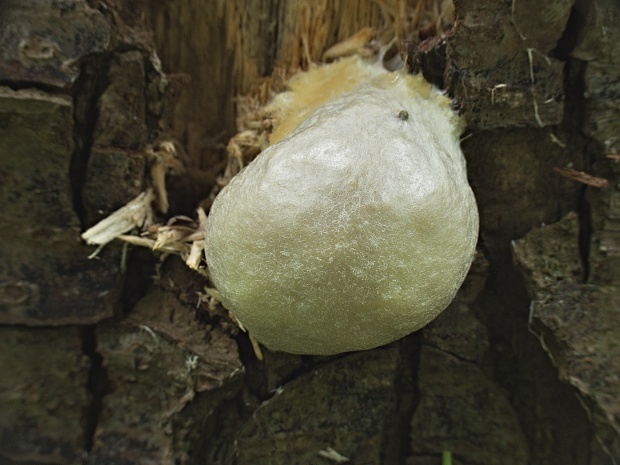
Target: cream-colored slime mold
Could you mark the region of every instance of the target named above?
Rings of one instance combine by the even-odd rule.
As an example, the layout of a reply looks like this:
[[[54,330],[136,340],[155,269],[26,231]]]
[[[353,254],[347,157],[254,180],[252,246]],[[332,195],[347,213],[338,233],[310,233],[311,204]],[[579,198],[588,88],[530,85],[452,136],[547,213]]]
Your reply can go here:
[[[452,301],[471,264],[478,236],[478,214],[474,196],[467,182],[465,161],[459,145],[460,123],[447,100],[420,77],[385,71],[380,65],[367,64],[358,58],[352,58],[302,74],[291,82],[292,91],[278,96],[273,105],[282,120],[268,147],[221,191],[211,208],[206,231],[206,257],[213,282],[221,294],[223,303],[259,342],[273,350],[304,354],[329,354],[373,348],[400,338],[428,324]]]

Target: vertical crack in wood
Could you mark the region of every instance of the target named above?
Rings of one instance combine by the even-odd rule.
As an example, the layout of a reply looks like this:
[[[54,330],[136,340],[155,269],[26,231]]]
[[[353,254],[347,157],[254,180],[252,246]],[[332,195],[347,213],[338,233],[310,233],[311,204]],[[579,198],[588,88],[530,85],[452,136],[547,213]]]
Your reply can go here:
[[[394,389],[396,398],[392,419],[386,423],[381,453],[381,462],[386,464],[403,465],[412,454],[411,443],[412,417],[419,403],[419,393],[418,384],[421,348],[421,333],[417,332],[397,342],[399,349],[400,357]]]
[[[83,430],[85,449],[86,455],[92,450],[96,431],[103,405],[103,398],[108,394],[110,389],[107,371],[103,365],[103,358],[97,351],[96,325],[91,325],[82,327],[80,333],[82,341],[82,350],[84,354],[90,361],[90,366],[87,385],[86,387],[90,396],[90,401],[84,413],[83,426]]]
[[[82,64],[80,75],[72,88],[72,93],[74,105],[74,122],[73,131],[74,147],[70,167],[70,179],[72,194],[73,207],[83,230],[87,227],[84,214],[85,210],[82,193],[86,178],[87,170],[96,122],[98,117],[98,100],[107,86],[107,58],[97,54],[86,58]]]
[[[585,105],[584,93],[585,89],[584,76],[587,63],[574,58],[569,58],[565,66],[565,80],[564,84],[566,99],[564,119],[563,123],[567,136],[574,139],[567,145],[580,153],[576,153],[583,161],[583,170],[591,173],[592,164],[588,152],[588,145],[591,145],[584,135],[581,129],[584,123]],[[579,217],[579,249],[583,271],[583,281],[587,282],[590,270],[589,263],[590,248],[592,229],[590,207],[587,196],[588,186],[584,185],[580,190],[578,211]],[[579,31],[573,31],[576,35]]]

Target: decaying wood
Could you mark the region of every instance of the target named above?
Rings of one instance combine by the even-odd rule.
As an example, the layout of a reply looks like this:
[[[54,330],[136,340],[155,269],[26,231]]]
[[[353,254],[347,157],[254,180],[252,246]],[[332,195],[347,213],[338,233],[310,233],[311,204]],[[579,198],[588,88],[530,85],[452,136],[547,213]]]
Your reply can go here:
[[[3,325],[0,329],[0,365],[4,373],[0,380],[0,430],[2,434],[0,441],[0,463],[23,463],[25,456],[32,463],[76,464],[80,462],[82,453],[87,446],[87,439],[81,432],[84,412],[89,408],[89,394],[85,388],[89,374],[90,366],[81,349],[80,329],[73,327],[31,329],[26,327]]]
[[[561,379],[575,386],[597,428],[598,438],[613,458],[620,452],[620,441],[616,433],[620,428],[620,424],[617,418],[618,404],[612,400],[620,388],[620,383],[616,375],[620,370],[620,358],[614,342],[620,338],[619,326],[614,323],[618,310],[618,291],[611,286],[600,287],[583,282],[584,273],[578,246],[579,220],[576,214],[572,213],[555,224],[534,230],[513,245],[513,254],[533,300],[530,315],[530,326],[558,367]]]
[[[272,75],[263,77],[246,70],[239,73],[233,67],[233,81],[239,80],[233,88],[235,92],[245,91],[245,95],[237,95],[237,132],[229,141],[226,148],[228,160],[224,173],[220,176],[207,201],[207,206],[222,188],[246,165],[268,145],[268,137],[273,128],[272,109],[265,104],[277,93],[286,89],[285,77],[309,67],[319,64],[319,60],[327,61],[357,53],[366,56],[377,53],[379,45],[387,46],[400,38],[410,41],[419,36],[420,31],[441,30],[449,27],[453,18],[453,7],[450,1],[439,0],[427,3],[420,1],[413,7],[405,2],[362,2],[356,7],[363,23],[373,23],[371,19],[380,6],[383,21],[380,27],[362,27],[350,36],[326,49],[329,38],[327,31],[334,26],[334,20],[344,24],[352,18],[348,15],[344,15],[337,5],[330,1],[308,3],[303,1],[288,3],[284,10],[295,22],[292,36],[282,35],[277,44],[285,50]],[[140,238],[132,238],[123,234],[134,228],[141,219],[145,231],[152,224],[143,222],[147,217],[143,211],[144,218],[134,217],[134,211],[140,201],[144,202],[143,207],[151,204],[138,197],[105,220],[85,232],[82,236],[88,243],[102,245],[117,237],[133,244],[149,247],[156,250],[181,253],[196,270],[200,248],[199,240],[188,242],[183,231],[176,227],[157,227],[157,239],[140,234]],[[174,146],[171,142],[162,142],[157,149],[146,148],[146,154],[151,163],[151,182],[160,212],[165,214],[169,209],[165,180],[166,173],[173,169],[180,170]],[[243,43],[247,38],[243,29],[237,29],[226,40]],[[255,56],[243,56],[243,60],[234,56],[247,67]],[[364,50],[374,38],[377,42],[374,49]],[[382,29],[383,44],[377,36],[377,29]],[[237,21],[236,11],[228,21]],[[187,243],[192,243],[190,252],[185,251]],[[337,12],[343,14],[342,18],[334,17]],[[197,101],[193,100],[189,103],[194,106]],[[145,235],[154,235],[152,230]],[[222,118],[214,117],[220,123]]]
[[[105,245],[123,234],[137,228],[140,229],[152,225],[152,209],[151,204],[155,198],[153,191],[149,189],[141,194],[117,211],[83,233],[81,237],[90,245]]]
[[[109,260],[88,264],[89,249],[77,241],[81,219],[76,211],[73,196],[74,179],[70,172],[75,160],[73,117],[77,107],[70,96],[33,89],[14,90],[0,86],[0,230],[2,237],[0,244],[0,323],[40,326],[74,324],[91,324],[112,316],[120,282],[117,265],[110,257],[116,253],[112,250],[104,256]],[[0,59],[0,70],[5,81],[14,68]],[[23,77],[23,70],[17,65],[16,76]],[[87,28],[83,33],[90,34]]]
[[[247,465],[334,462],[423,465],[447,455],[471,464],[515,463],[581,465],[607,463],[591,439],[593,432],[609,455],[619,456],[615,333],[620,269],[618,162],[613,147],[618,145],[618,34],[616,1],[462,0],[456,2],[456,25],[444,34],[452,2],[388,0],[221,0],[22,2],[0,1],[0,76],[7,87],[0,89],[0,322],[4,324],[0,362],[0,461],[73,465],[85,459],[93,465],[155,463]],[[341,55],[371,51],[395,38],[405,43],[404,56],[419,57],[417,68],[454,97],[472,135],[462,142],[482,218],[481,237],[484,245],[457,299],[440,318],[420,332],[385,348],[328,359],[264,352],[264,361],[253,356],[252,344],[219,303],[219,293],[185,265],[203,272],[202,246],[206,215],[198,203],[223,185],[264,148],[273,121],[264,106],[291,74]],[[79,242],[79,233],[143,194],[137,218],[128,208],[89,240],[105,242],[113,237],[156,250],[160,256],[179,255],[153,267],[138,253],[125,254],[111,243],[93,260],[86,260],[92,249]],[[570,217],[571,234],[563,236],[565,221],[542,229],[544,241],[526,240],[534,249],[522,281],[514,271],[509,254],[511,242],[542,224],[551,224],[586,202],[580,238],[584,253],[577,251],[577,216]],[[606,189],[595,189],[549,173],[561,165],[610,182]],[[530,324],[550,355],[527,327],[530,304],[522,287],[546,292],[533,303]],[[31,329],[14,325],[69,327]]]
[[[450,0],[410,2],[402,0],[317,0],[270,1],[218,0],[205,3],[200,0],[176,0],[172,3],[148,2],[147,16],[153,29],[158,52],[166,72],[187,73],[191,80],[177,107],[173,128],[173,136],[185,144],[193,166],[208,169],[217,162],[219,144],[223,144],[240,129],[235,123],[235,98],[248,94],[260,79],[282,71],[287,76],[322,60],[323,54],[332,46],[361,33],[367,38],[370,29],[390,39],[396,36],[399,40],[414,36],[419,31],[440,31],[452,22],[453,6]]]

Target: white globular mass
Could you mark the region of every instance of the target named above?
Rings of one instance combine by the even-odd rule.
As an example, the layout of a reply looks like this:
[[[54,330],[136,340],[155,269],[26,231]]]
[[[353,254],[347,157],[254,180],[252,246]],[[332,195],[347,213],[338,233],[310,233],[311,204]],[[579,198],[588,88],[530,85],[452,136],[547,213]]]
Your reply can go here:
[[[325,355],[376,347],[403,337],[429,323],[452,301],[470,266],[478,236],[478,214],[474,196],[467,181],[465,162],[459,143],[459,122],[446,99],[416,77],[380,72],[313,110],[290,134],[268,148],[230,182],[216,198],[209,215],[205,244],[206,258],[213,281],[222,296],[223,304],[257,340],[270,349],[294,353]]]

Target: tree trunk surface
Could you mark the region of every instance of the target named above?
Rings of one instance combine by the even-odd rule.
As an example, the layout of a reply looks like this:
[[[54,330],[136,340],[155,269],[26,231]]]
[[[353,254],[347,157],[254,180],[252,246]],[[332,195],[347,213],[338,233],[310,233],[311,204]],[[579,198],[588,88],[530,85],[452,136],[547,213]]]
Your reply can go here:
[[[452,96],[468,128],[462,145],[481,217],[479,247],[471,271],[453,303],[429,326],[394,343],[372,350],[329,357],[300,356],[264,350],[264,360],[257,360],[249,340],[221,306],[200,297],[208,282],[173,256],[161,261],[151,251],[110,243],[94,259],[79,235],[147,189],[155,166],[152,147],[171,140],[183,167],[167,173],[166,183],[170,207],[162,222],[175,215],[194,216],[195,208],[210,196],[226,164],[226,143],[238,130],[237,96],[260,89],[270,76],[287,75],[320,62],[324,50],[366,27],[382,28],[393,2],[340,0],[173,0],[165,2],[110,0],[0,0],[0,403],[0,464],[171,464],[302,465],[334,463],[404,465],[439,464],[448,451],[455,465],[606,465],[620,462],[620,145],[620,9],[616,0],[455,0],[455,27],[436,39],[408,41],[402,48],[410,66]]]

